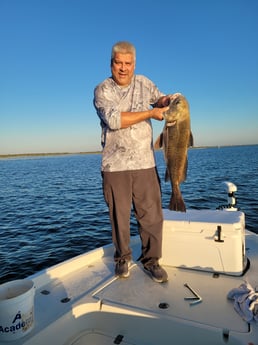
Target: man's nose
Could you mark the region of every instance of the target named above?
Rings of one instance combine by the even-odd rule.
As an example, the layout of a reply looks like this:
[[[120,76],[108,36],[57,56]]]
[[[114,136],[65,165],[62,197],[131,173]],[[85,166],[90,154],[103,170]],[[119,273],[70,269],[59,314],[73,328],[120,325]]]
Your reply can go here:
[[[126,63],[122,63],[120,69],[124,71],[126,68]]]

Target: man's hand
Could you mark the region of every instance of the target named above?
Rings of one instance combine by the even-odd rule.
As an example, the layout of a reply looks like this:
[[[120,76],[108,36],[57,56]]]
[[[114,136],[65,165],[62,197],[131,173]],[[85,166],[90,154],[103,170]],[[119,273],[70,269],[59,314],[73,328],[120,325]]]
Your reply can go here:
[[[160,108],[156,107],[151,110],[150,109],[151,114],[151,118],[157,120],[162,121],[164,118],[163,114],[170,108],[167,106],[165,107]]]

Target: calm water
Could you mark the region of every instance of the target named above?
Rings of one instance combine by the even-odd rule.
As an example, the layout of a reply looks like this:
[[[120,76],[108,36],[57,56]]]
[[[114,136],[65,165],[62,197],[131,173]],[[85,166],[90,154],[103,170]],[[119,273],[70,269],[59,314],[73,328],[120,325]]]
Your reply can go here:
[[[0,283],[13,279],[23,278],[42,269],[97,247],[111,242],[111,231],[106,204],[103,199],[100,171],[101,154],[96,154],[47,157],[0,159],[0,234],[1,238],[0,247]],[[187,208],[210,208],[215,210],[217,206],[227,204],[227,195],[222,183],[226,180],[235,183],[238,188],[237,196],[240,209],[245,212],[247,228],[258,233],[258,146],[253,146],[195,149],[189,150],[188,178],[186,182],[182,184],[181,188]],[[170,183],[164,183],[164,176],[165,166],[162,152],[156,153],[159,174],[161,178],[163,208],[167,207],[171,191]],[[136,224],[132,217],[132,235],[137,233]]]

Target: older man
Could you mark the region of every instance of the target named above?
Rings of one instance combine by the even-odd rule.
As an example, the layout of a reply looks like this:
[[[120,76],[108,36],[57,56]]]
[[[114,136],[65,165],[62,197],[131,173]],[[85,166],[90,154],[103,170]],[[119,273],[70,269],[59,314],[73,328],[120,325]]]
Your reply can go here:
[[[140,259],[146,273],[150,275],[153,280],[159,282],[166,282],[168,278],[166,271],[158,264],[161,256],[162,242],[162,229],[163,219],[160,186],[156,168],[153,147],[151,118],[162,122],[164,113],[168,108],[170,96],[165,96],[155,85],[152,81],[142,75],[135,75],[136,52],[134,46],[128,42],[118,42],[112,47],[111,58],[111,68],[112,76],[106,79],[97,86],[94,91],[94,105],[100,120],[102,131],[102,145],[103,149],[102,158],[103,195],[109,208],[109,212],[112,229],[112,237],[115,248],[114,260],[116,264],[114,273],[119,277],[124,278],[129,276],[129,267],[132,255],[130,244],[130,218],[132,206],[139,226],[139,232],[142,243],[142,253]]]

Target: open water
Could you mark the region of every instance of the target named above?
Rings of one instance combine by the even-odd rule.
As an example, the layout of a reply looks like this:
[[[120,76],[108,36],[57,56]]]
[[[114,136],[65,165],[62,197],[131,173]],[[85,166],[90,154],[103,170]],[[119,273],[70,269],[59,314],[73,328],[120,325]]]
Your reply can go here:
[[[24,278],[42,269],[100,246],[111,242],[111,229],[108,216],[108,210],[103,198],[100,172],[101,154],[50,156],[0,159],[0,283],[15,279]],[[237,185],[238,206],[246,215],[246,227],[250,230],[258,233],[258,145],[197,149],[190,149],[188,153],[188,172],[187,181],[180,186],[187,208],[192,209],[215,209],[220,205],[227,205],[227,194],[222,181],[230,181]],[[163,154],[160,150],[156,155],[158,169],[161,180],[163,208],[167,207],[169,201],[171,190],[170,184],[164,182],[164,176],[165,166]],[[136,222],[132,216],[131,235],[137,234]]]

